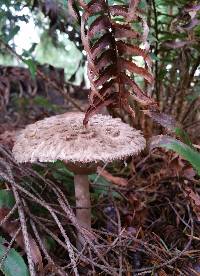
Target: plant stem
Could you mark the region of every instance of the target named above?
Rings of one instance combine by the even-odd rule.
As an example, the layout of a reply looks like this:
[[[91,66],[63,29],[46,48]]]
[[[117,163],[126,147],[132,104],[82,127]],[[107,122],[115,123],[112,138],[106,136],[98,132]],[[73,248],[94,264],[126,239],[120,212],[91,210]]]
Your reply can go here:
[[[156,99],[158,103],[160,99],[159,91],[158,82],[158,74],[159,76],[158,67],[158,58],[157,60],[158,54],[158,43],[159,39],[158,34],[159,34],[158,29],[158,23],[157,12],[155,0],[152,0],[153,7],[154,19],[154,23],[155,21],[154,25],[156,41],[155,44],[155,54],[156,58],[155,65],[155,87]]]
[[[88,176],[86,175],[82,175],[76,174],[74,177],[75,190],[76,206],[76,216],[77,220],[80,225],[88,229],[91,229],[91,207],[90,198],[89,185]],[[79,250],[83,246],[85,242],[83,236],[78,232],[77,246]]]

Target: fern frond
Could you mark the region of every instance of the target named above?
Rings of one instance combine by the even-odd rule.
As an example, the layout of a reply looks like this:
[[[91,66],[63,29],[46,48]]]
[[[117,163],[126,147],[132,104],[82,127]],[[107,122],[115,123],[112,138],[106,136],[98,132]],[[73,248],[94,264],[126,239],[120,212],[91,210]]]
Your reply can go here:
[[[138,8],[139,0],[130,0],[130,5],[115,5],[109,6],[107,2],[103,0],[91,0],[88,4],[78,1],[79,6],[83,9],[83,13],[81,16],[81,35],[84,48],[87,53],[88,69],[88,75],[91,85],[90,102],[90,106],[87,111],[85,117],[84,124],[87,124],[89,117],[93,115],[96,111],[104,106],[120,107],[126,110],[133,116],[134,112],[128,104],[128,99],[130,95],[143,106],[156,106],[155,102],[144,92],[134,80],[135,75],[142,76],[148,84],[153,84],[153,77],[151,73],[151,66],[152,62],[148,52],[148,45],[147,40],[148,30],[148,26],[144,18],[143,12]],[[138,66],[133,59],[134,56],[139,56],[143,59],[144,67]],[[132,27],[139,22],[143,29],[142,33]],[[145,46],[145,50],[139,47],[142,42]]]

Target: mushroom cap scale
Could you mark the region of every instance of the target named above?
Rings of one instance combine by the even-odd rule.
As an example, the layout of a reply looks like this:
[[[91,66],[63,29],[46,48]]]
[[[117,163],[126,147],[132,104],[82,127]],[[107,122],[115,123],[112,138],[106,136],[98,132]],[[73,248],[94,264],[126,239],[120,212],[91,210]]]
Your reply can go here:
[[[33,163],[38,161],[43,162],[53,162],[57,160],[62,160],[68,163],[74,163],[109,162],[116,160],[125,159],[126,157],[138,154],[146,145],[145,140],[140,131],[136,130],[124,123],[118,118],[113,118],[109,116],[98,114],[92,117],[89,122],[87,128],[83,124],[84,113],[78,112],[70,112],[46,118],[28,126],[20,132],[16,139],[13,149],[13,154],[16,161],[20,163],[27,162]]]

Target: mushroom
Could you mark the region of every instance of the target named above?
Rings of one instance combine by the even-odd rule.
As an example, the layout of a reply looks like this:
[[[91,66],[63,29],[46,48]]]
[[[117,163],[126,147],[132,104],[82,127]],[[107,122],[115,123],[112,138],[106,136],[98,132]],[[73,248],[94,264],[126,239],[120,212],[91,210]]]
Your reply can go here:
[[[122,160],[129,156],[134,156],[144,149],[146,143],[144,138],[139,131],[122,122],[121,119],[99,114],[93,116],[86,127],[83,125],[84,113],[78,112],[71,112],[46,118],[28,126],[19,133],[13,148],[13,154],[16,161],[20,163],[27,162],[54,162],[57,160],[62,160],[70,170],[74,172],[75,197],[76,201],[76,218],[80,225],[91,230],[91,208],[89,187],[88,174],[95,172],[97,167],[101,164],[111,162],[115,160]],[[84,244],[84,238],[78,232],[78,241],[79,247]]]

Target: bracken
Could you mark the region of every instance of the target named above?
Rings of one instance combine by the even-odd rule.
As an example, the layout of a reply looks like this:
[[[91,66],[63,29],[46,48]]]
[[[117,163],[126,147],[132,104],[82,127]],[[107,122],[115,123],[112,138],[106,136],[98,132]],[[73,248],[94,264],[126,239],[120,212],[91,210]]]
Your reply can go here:
[[[155,107],[156,103],[144,92],[134,80],[135,74],[143,77],[149,85],[153,83],[153,77],[151,73],[151,59],[148,53],[149,48],[147,40],[148,31],[148,27],[142,10],[138,8],[139,0],[132,0],[129,5],[109,5],[105,0],[92,0],[87,4],[80,0],[75,3],[71,0],[69,2],[69,9],[74,16],[81,18],[81,35],[84,48],[87,53],[88,69],[88,76],[91,84],[90,101],[90,105],[85,115],[84,124],[87,124],[89,117],[96,113],[100,109],[104,106],[118,107],[126,110],[134,117],[135,113],[128,103],[128,98],[130,95],[143,106]],[[141,56],[144,62],[144,67],[141,67],[134,63],[132,57],[135,56]],[[142,34],[133,28],[134,24],[140,24],[143,30]],[[77,6],[83,10],[83,15],[75,14],[78,10]],[[140,48],[138,45],[144,43],[145,49]]]

